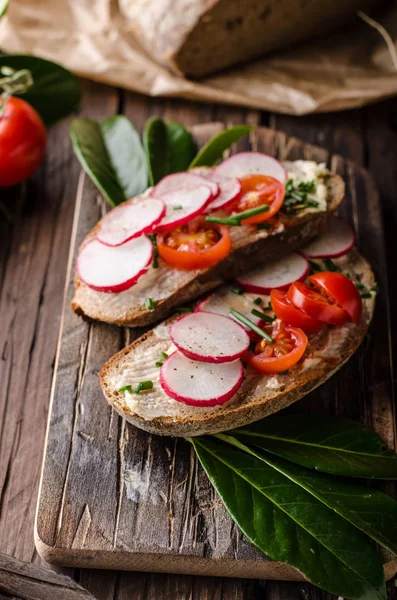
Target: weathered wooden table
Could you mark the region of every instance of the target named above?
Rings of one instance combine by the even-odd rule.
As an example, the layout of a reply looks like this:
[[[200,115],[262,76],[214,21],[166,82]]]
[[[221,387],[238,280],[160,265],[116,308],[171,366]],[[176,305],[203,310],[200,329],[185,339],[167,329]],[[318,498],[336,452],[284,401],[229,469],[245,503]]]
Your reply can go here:
[[[31,182],[4,195],[9,203],[22,203],[23,216],[12,225],[0,218],[0,274],[1,280],[0,313],[0,552],[39,565],[43,563],[34,548],[33,527],[51,384],[62,303],[76,188],[80,167],[71,150],[67,120],[50,129],[47,162]],[[149,115],[160,114],[188,125],[213,120],[224,121],[227,125],[245,122],[270,126],[338,153],[369,169],[376,180],[382,199],[389,268],[389,291],[392,308],[397,300],[397,281],[393,262],[397,224],[397,104],[395,100],[351,112],[295,118],[232,107],[192,104],[184,101],[151,99],[92,83],[84,83],[84,97],[79,115],[102,119],[116,113],[125,113],[140,131]],[[98,600],[236,600],[312,598],[330,598],[308,584],[267,582],[140,573],[112,572],[64,569],[64,573],[74,578]],[[34,574],[10,576],[13,566],[4,567],[5,561],[0,555],[0,598],[81,600],[91,595],[63,586],[62,582],[50,576],[47,583],[37,583]],[[389,598],[397,598],[397,589],[392,580],[389,584]],[[397,320],[392,313],[392,340],[397,334]]]

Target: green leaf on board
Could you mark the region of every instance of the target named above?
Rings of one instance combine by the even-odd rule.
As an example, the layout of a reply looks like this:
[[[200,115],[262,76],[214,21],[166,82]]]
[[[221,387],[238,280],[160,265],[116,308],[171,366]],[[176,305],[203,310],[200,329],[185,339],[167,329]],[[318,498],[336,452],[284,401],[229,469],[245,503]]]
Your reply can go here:
[[[0,18],[3,17],[6,12],[8,8],[9,2],[9,0],[0,0]]]
[[[191,135],[181,124],[170,121],[166,121],[161,118],[156,116],[148,120],[145,125],[143,136],[143,142],[147,157],[150,185],[156,185],[162,178],[171,173],[185,171],[188,167],[195,154],[195,146]]]
[[[317,471],[309,470],[261,450],[243,445],[233,436],[218,434],[218,438],[254,455],[299,485],[319,500],[395,555],[397,555],[397,502],[391,497],[374,488],[358,483],[352,483],[344,478],[323,474]]]
[[[246,444],[263,449],[302,466],[337,475],[379,479],[397,479],[397,454],[392,451],[384,450],[382,440],[375,432],[365,428],[359,423],[343,419],[313,415],[292,415],[290,416],[274,416],[235,430],[231,434]]]
[[[314,584],[336,595],[355,600],[386,599],[386,592],[381,559],[369,543],[365,535],[290,479],[258,458],[212,438],[198,437],[189,440],[193,445],[203,467],[233,519],[249,540],[272,559],[284,562],[296,568]]]
[[[163,120],[159,117],[152,117],[145,124],[143,135],[143,143],[146,153],[149,177],[149,183],[152,187],[170,172],[171,156],[170,145],[169,147],[167,129]]]
[[[168,141],[171,151],[169,173],[180,172],[187,170],[196,153],[196,148],[191,134],[187,131],[185,127],[179,123],[172,121],[165,121],[168,137]]]
[[[204,145],[190,164],[189,168],[201,166],[212,166],[222,159],[224,152],[240,139],[249,133],[254,127],[247,125],[239,125],[225,130],[221,132]]]
[[[46,125],[49,125],[73,112],[79,104],[81,97],[80,85],[78,79],[70,72],[54,62],[28,55],[5,55],[0,57],[0,67],[10,67],[15,70],[28,69],[32,74],[34,85],[25,93],[21,97],[32,105],[39,113]]]
[[[113,207],[136,195],[143,192],[147,187],[147,172],[146,157],[138,134],[128,119],[122,116],[113,116],[100,124],[90,119],[77,119],[72,122],[70,132],[73,148],[83,168]]]

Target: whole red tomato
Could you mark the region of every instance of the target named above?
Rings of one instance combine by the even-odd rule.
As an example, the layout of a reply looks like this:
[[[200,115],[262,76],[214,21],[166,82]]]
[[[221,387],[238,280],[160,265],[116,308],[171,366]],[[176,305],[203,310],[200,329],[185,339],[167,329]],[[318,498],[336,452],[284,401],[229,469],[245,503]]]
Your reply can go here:
[[[41,163],[45,152],[46,144],[46,131],[43,123],[38,113],[24,100],[14,97],[9,97],[6,102],[5,108],[0,117],[0,187],[8,187],[21,182],[28,178],[34,173]]]

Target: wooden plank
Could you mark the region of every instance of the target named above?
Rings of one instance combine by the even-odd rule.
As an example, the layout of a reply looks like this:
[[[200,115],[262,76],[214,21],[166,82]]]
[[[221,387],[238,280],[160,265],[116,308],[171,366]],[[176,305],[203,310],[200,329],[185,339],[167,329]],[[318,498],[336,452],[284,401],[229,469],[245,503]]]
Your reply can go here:
[[[0,553],[0,592],[6,593],[6,596],[0,596],[10,598],[10,596],[24,600],[95,600],[94,596],[88,591],[84,589],[70,578],[26,562],[20,561],[10,556]]]
[[[51,382],[53,372],[64,287],[64,273],[66,268],[76,189],[80,169],[72,154],[68,133],[70,118],[49,129],[47,160],[36,176],[19,190],[25,205],[20,218],[12,225],[2,220],[0,234],[1,239],[0,258],[1,287],[0,308],[2,323],[0,334],[0,375],[2,383],[0,394],[0,546],[3,551],[26,560],[39,560],[34,545],[32,532],[41,464]],[[81,114],[90,114],[94,117],[113,113],[117,106],[117,92],[96,84],[87,84]],[[100,98],[100,103],[95,104],[95,98]]]
[[[37,520],[37,542],[39,551],[50,561],[72,565],[210,575],[283,579],[300,578],[292,568],[268,560],[247,542],[231,521],[185,441],[151,436],[127,424],[113,413],[103,401],[96,377],[103,361],[139,333],[96,323],[88,324],[73,315],[68,304],[73,293],[71,272],[54,384],[52,408]],[[357,356],[331,381],[295,407],[295,410],[313,410],[362,418],[369,424],[381,405],[389,415],[391,409],[384,383],[391,381],[390,365],[385,358],[384,314],[387,314],[386,294],[382,294],[380,315],[375,329]],[[249,138],[253,148],[285,158],[310,158],[329,161],[331,166],[346,177],[348,191],[345,211],[353,216],[359,225],[358,236],[360,248],[374,264],[382,290],[386,284],[381,223],[376,193],[367,173],[341,158],[269,130],[261,129]],[[88,179],[82,179],[76,211],[72,258],[83,237],[106,209]],[[193,129],[202,142],[211,134],[211,127],[203,125]],[[381,429],[392,442],[390,429]]]

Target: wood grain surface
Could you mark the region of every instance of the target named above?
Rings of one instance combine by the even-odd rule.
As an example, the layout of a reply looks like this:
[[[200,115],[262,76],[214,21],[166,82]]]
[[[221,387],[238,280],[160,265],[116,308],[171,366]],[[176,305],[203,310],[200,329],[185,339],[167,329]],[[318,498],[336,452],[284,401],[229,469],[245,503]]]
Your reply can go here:
[[[3,319],[0,334],[0,377],[3,384],[0,393],[0,550],[36,564],[45,564],[35,550],[33,540],[33,523],[50,390],[62,304],[63,291],[79,169],[68,139],[68,120],[51,128],[46,163],[32,181],[21,188],[0,196],[0,201],[22,205],[22,215],[13,224],[0,219],[0,313]],[[204,121],[219,120],[228,125],[249,122],[273,127],[339,154],[370,170],[381,195],[388,264],[390,305],[394,306],[397,300],[397,280],[395,276],[395,233],[397,229],[397,106],[395,99],[350,112],[300,117],[282,116],[224,106],[198,105],[176,99],[164,100],[149,98],[84,81],[84,95],[80,115],[100,119],[118,112],[126,113],[140,131],[147,116],[161,114],[190,126]],[[329,600],[333,597],[306,583],[297,583],[190,576],[75,569],[61,569],[76,579],[99,600],[123,600],[132,598],[140,600],[242,600]],[[395,423],[394,414],[387,409],[375,418],[360,401],[354,408],[350,402],[347,414],[357,414],[369,424],[377,420],[381,427]],[[388,338],[395,339],[397,334],[396,317],[392,310]],[[393,380],[383,380],[384,393],[393,401]],[[397,599],[397,590],[392,579],[387,587],[390,600]],[[28,252],[38,247],[40,260],[33,261]],[[18,597],[1,588],[0,598]],[[387,490],[393,493],[396,484],[390,483]]]
[[[139,329],[122,329],[100,323],[88,323],[75,316],[70,309],[76,252],[83,238],[108,208],[88,178],[82,175],[78,187],[62,331],[56,363],[50,421],[37,518],[36,545],[41,555],[50,562],[72,566],[257,578],[302,580],[301,575],[289,566],[270,561],[246,541],[231,520],[198,464],[191,447],[182,440],[152,436],[131,426],[113,412],[104,402],[98,382],[98,373],[105,360],[141,333]],[[387,319],[376,317],[372,333],[357,354],[335,378],[306,398],[295,410],[334,413],[360,419],[360,405],[390,447],[394,445],[395,435],[393,424],[376,422],[377,416],[383,412],[391,413],[390,397],[382,385],[391,379],[387,333]],[[328,163],[332,171],[342,175],[347,185],[346,198],[341,213],[355,224],[360,251],[372,262],[382,290],[386,288],[382,225],[378,197],[372,181],[366,172],[338,156],[269,129],[257,128],[240,146],[274,155],[283,160],[304,158]],[[193,126],[192,131],[199,147],[222,128],[222,122]],[[380,294],[377,315],[388,315],[387,294]],[[388,575],[394,575],[395,565],[389,564]]]

